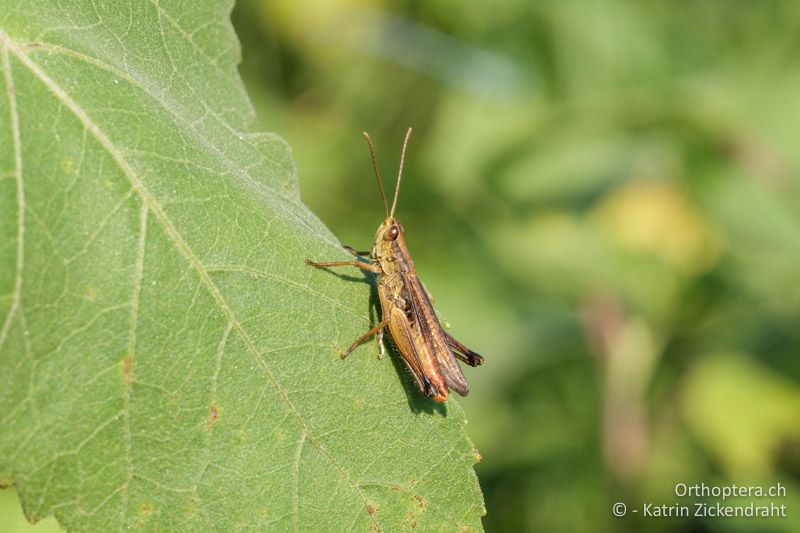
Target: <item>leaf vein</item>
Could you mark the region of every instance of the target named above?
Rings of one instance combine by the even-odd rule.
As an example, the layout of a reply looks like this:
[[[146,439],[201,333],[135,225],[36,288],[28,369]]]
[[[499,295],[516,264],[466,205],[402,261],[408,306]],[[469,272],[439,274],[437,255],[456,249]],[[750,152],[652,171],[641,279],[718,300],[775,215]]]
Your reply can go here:
[[[132,286],[127,355],[122,365],[128,369],[123,368],[123,442],[125,458],[126,477],[124,482],[120,500],[120,529],[124,529],[127,516],[129,485],[132,479],[134,471],[131,426],[131,400],[134,365],[136,354],[136,333],[138,322],[139,308],[144,271],[144,264],[148,215],[147,205],[143,203],[140,213],[139,238],[137,245],[136,256]]]
[[[207,272],[236,272],[258,277],[271,279],[285,283],[316,297],[328,301],[331,305],[342,309],[360,319],[369,320],[367,315],[356,311],[344,305],[339,301],[332,298],[321,292],[316,291],[291,279],[245,266],[235,265],[215,264],[206,266]]]
[[[6,94],[8,99],[13,147],[14,167],[14,177],[16,181],[17,211],[17,245],[16,272],[11,304],[0,332],[0,349],[2,349],[17,311],[21,303],[23,282],[25,221],[25,198],[23,180],[23,174],[19,117],[15,89],[8,52],[8,46],[3,46],[2,61],[5,78]]]
[[[293,468],[292,466],[293,482],[292,505],[292,512],[293,528],[295,532],[299,531],[299,474],[302,452],[307,436],[304,430],[303,431],[298,442],[294,457]]]
[[[158,106],[207,150],[226,169],[239,177],[267,200],[277,215],[292,223],[309,231],[320,231],[322,227],[313,228],[307,220],[286,207],[285,202],[295,206],[302,205],[298,196],[281,194],[279,190],[265,185],[250,174],[248,168],[237,167],[223,151],[201,133],[192,120],[177,111],[185,107],[179,101],[167,101],[165,94],[156,93],[146,79],[140,79],[98,59],[56,44],[38,43],[37,49],[74,58],[100,69],[116,77],[124,80],[150,97]],[[215,113],[192,91],[194,95],[209,115],[215,118],[219,124],[240,140],[244,140],[254,135],[239,132]],[[12,43],[10,38],[0,31],[0,40],[5,39],[17,55],[25,53]],[[327,243],[339,247],[338,243],[330,237],[328,232],[324,232],[321,236]],[[33,63],[31,59],[25,54],[27,61]],[[248,142],[251,147],[257,146],[252,142]],[[126,110],[115,110],[120,113]],[[124,152],[118,149],[119,154]]]

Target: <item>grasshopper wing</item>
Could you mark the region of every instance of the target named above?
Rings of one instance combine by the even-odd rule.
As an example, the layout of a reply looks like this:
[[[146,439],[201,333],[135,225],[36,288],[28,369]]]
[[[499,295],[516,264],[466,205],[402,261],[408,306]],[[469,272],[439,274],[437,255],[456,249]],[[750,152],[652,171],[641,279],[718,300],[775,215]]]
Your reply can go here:
[[[402,308],[393,307],[390,313],[389,330],[404,362],[414,378],[419,388],[423,393],[437,401],[445,401],[447,397],[447,388],[437,365],[425,343],[420,341],[419,330],[414,331]]]
[[[468,395],[469,387],[447,340],[446,334],[441,326],[423,286],[416,276],[407,276],[406,278],[412,310],[412,315],[421,334],[422,342],[426,344],[429,350],[434,356],[435,361],[449,388],[464,396]]]

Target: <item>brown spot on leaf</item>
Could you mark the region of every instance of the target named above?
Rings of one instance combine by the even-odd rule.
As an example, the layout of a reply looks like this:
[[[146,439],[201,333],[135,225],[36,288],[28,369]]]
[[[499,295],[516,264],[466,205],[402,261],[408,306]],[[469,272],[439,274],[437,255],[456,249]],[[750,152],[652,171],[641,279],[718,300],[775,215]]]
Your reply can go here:
[[[130,356],[126,355],[121,362],[122,371],[125,381],[129,382],[133,380],[133,362]]]
[[[197,512],[200,504],[198,496],[196,494],[191,496],[187,506],[187,517],[193,517]]]
[[[26,43],[24,46],[29,49],[34,49],[39,48],[43,45],[41,43],[37,42],[29,42],[31,43]]]
[[[208,431],[212,430],[213,426],[218,420],[220,416],[218,406],[212,402],[209,409],[209,416],[204,424],[204,428]]]
[[[145,517],[151,514],[152,510],[152,507],[150,503],[145,503],[141,505],[140,510],[140,514]]]
[[[370,504],[366,504],[366,509],[368,513],[371,517],[373,515],[377,512],[377,508],[374,506]]]
[[[416,518],[419,512],[413,511],[409,511],[404,514],[403,525],[402,529],[415,529],[417,526]]]
[[[424,499],[421,496],[417,495],[413,495],[412,498],[417,501],[418,505],[420,509],[424,509],[426,507],[426,503]]]

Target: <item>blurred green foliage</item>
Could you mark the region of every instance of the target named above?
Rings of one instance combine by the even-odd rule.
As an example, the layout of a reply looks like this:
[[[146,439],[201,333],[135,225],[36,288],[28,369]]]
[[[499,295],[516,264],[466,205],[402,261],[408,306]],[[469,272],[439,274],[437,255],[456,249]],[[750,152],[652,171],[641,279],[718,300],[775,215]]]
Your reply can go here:
[[[488,509],[484,524],[489,531],[753,530],[797,531],[800,523],[800,182],[797,178],[800,149],[800,3],[791,0],[754,3],[730,0],[687,2],[627,0],[593,1],[382,1],[239,0],[233,20],[243,45],[242,73],[258,111],[256,127],[281,133],[294,149],[304,200],[346,244],[367,247],[383,214],[361,130],[371,131],[390,188],[406,126],[415,127],[398,208],[419,271],[458,338],[488,357],[485,367],[467,371],[474,392],[463,402],[471,423],[467,429],[485,458],[478,470]],[[682,503],[672,492],[676,483],[784,484],[788,496],[773,501],[790,509],[788,519],[612,518],[611,504]]]

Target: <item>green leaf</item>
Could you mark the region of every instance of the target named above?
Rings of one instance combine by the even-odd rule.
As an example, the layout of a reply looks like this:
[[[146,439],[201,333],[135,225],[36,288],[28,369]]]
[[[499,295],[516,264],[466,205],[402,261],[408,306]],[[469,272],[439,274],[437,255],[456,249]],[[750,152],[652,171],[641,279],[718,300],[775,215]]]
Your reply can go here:
[[[421,397],[393,357],[378,359],[375,342],[368,343],[343,362],[338,352],[371,325],[370,286],[358,271],[346,277],[304,266],[302,258],[333,259],[346,256],[337,241],[299,199],[295,170],[286,145],[277,135],[245,133],[252,111],[235,69],[240,53],[228,19],[231,2],[0,2],[0,305],[0,485],[15,484],[31,521],[53,514],[68,529],[102,531],[136,528],[167,531],[259,529],[309,531],[479,530],[483,504],[472,466],[478,456],[464,432],[465,417],[455,401],[438,406]],[[364,228],[365,241],[375,228]]]

